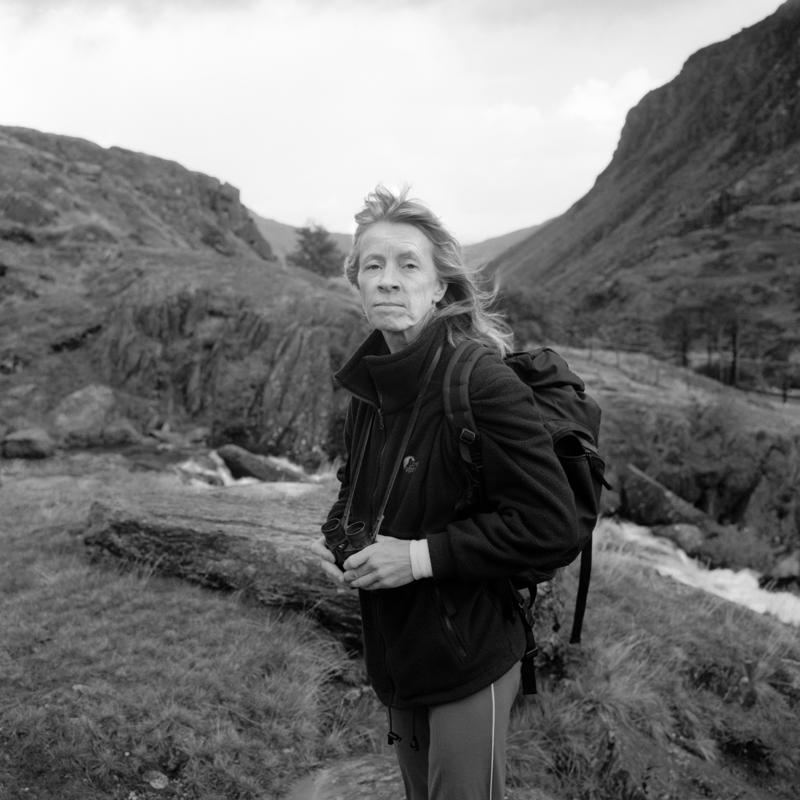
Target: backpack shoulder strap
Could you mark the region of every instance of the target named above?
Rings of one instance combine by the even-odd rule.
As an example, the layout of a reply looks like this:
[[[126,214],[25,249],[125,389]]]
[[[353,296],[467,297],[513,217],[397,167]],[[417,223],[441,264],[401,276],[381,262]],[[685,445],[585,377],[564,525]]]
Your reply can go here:
[[[480,470],[482,466],[478,442],[479,434],[471,409],[469,388],[471,372],[479,359],[486,352],[484,347],[477,342],[466,340],[458,345],[451,357],[446,369],[443,382],[443,400],[445,417],[456,433],[460,455],[463,461],[476,470]]]

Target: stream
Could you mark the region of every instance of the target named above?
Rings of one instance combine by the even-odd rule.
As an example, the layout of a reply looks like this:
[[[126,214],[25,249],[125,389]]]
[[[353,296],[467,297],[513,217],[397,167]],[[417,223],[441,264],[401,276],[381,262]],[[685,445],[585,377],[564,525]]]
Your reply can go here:
[[[629,551],[637,560],[654,568],[659,574],[746,607],[759,613],[772,615],[784,623],[800,627],[800,596],[785,591],[769,592],[759,586],[759,574],[753,570],[709,569],[690,557],[670,540],[653,535],[649,528],[625,521],[603,518],[598,523],[595,533],[596,542],[606,540],[623,545],[630,545]]]

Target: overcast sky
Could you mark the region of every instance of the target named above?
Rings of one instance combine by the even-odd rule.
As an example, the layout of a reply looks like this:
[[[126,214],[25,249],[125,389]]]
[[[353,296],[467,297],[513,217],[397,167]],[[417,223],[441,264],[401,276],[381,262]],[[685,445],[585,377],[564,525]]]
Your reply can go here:
[[[367,192],[380,182],[395,188],[409,183],[413,195],[427,201],[465,245],[558,216],[582,196],[612,157],[627,111],[648,91],[673,79],[691,53],[766,18],[780,5],[779,0],[0,0],[0,122],[84,138],[104,146],[115,145],[170,159],[238,186],[244,203],[257,213],[295,226],[315,222],[333,231],[353,232],[353,217]]]

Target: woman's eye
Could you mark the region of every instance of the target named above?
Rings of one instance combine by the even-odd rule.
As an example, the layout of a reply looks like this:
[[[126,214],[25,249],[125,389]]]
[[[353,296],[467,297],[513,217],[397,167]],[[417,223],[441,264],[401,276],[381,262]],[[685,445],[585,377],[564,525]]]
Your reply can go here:
[[[414,262],[408,262],[404,265],[406,269],[416,269],[418,265]]]
[[[364,269],[366,270],[370,270],[379,268],[380,265],[376,262],[369,262],[364,265]]]

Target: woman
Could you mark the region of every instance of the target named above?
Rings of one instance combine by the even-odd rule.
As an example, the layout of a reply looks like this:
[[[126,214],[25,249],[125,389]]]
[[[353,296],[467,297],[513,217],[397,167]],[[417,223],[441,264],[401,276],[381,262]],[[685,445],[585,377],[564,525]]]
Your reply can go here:
[[[340,473],[341,489],[323,530],[362,530],[373,543],[338,562],[322,537],[312,545],[325,571],[336,583],[359,590],[367,671],[375,692],[388,709],[390,742],[395,745],[408,800],[501,800],[504,791],[506,734],[525,647],[524,629],[513,605],[509,577],[528,567],[545,568],[576,548],[575,513],[570,490],[528,390],[502,361],[511,337],[463,266],[458,244],[432,212],[418,202],[378,186],[358,214],[354,246],[344,265],[348,279],[358,289],[366,318],[374,330],[335,377],[352,395],[345,426],[348,460]],[[470,387],[471,407],[481,434],[484,479],[479,506],[471,501],[470,482],[458,454],[455,436],[443,416],[442,383],[454,347],[466,337],[487,345],[473,372]]]

